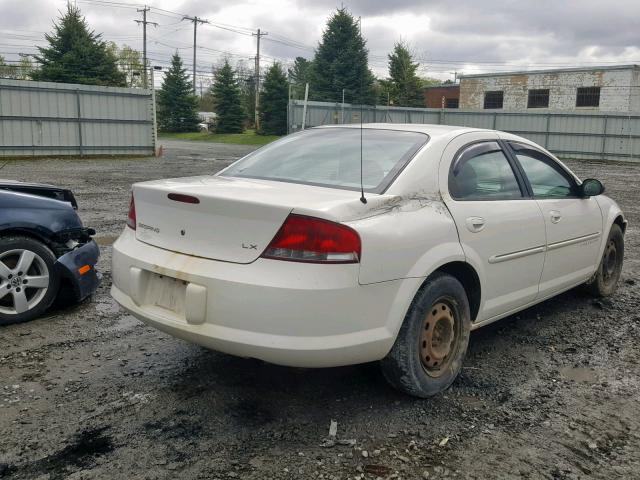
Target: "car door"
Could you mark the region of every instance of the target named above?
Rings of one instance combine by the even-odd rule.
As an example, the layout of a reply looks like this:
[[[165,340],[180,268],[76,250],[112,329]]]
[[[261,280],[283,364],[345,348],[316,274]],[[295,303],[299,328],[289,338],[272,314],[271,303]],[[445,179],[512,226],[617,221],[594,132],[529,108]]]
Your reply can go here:
[[[544,259],[545,235],[544,221],[538,205],[528,195],[523,179],[512,158],[506,155],[493,132],[479,132],[459,136],[446,147],[440,165],[439,179],[443,198],[455,222],[461,244],[468,262],[473,265],[480,277],[482,287],[480,309],[476,321],[481,322],[510,312],[531,302],[536,298]]]
[[[544,217],[546,232],[546,257],[540,284],[540,297],[546,297],[581,283],[588,279],[596,269],[602,232],[602,213],[594,197],[583,197],[579,194],[578,184],[574,177],[557,161],[543,152],[530,145],[516,142],[508,142],[523,173],[533,196],[540,208]]]

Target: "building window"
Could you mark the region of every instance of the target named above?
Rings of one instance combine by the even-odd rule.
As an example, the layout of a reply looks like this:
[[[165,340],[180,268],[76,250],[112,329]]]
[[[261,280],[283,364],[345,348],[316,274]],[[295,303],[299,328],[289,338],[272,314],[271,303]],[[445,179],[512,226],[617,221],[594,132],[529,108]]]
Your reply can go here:
[[[455,98],[450,98],[445,100],[445,108],[449,109],[451,108],[455,109],[459,108],[459,99]]]
[[[484,98],[484,109],[503,109],[503,91],[486,91]]]
[[[549,89],[534,89],[528,91],[528,99],[527,108],[548,108],[549,104]]]
[[[600,98],[600,87],[577,87],[576,107],[598,107]]]

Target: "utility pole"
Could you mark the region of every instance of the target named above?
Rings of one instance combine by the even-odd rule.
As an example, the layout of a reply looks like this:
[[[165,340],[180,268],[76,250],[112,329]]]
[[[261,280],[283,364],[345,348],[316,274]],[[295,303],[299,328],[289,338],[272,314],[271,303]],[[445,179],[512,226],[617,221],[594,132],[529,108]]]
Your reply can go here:
[[[142,13],[144,19],[134,21],[140,25],[141,23],[143,27],[143,87],[148,89],[148,83],[147,79],[148,75],[147,70],[147,41],[146,30],[147,24],[152,24],[157,28],[158,24],[154,22],[147,22],[147,12],[151,9],[145,5],[142,9],[137,9],[137,13],[138,12]]]
[[[301,129],[304,130],[306,126],[307,109],[308,103],[309,83],[305,83],[305,94],[303,108],[303,112],[302,125]]]
[[[196,95],[196,50],[197,28],[197,24],[200,23],[204,24],[209,22],[196,16],[192,17],[188,16],[184,16],[182,20],[187,20],[192,21],[194,25],[193,48],[193,94]]]
[[[253,34],[257,39],[257,47],[255,61],[255,109],[254,120],[256,131],[259,129],[259,103],[260,81],[260,37],[268,34],[257,28],[257,33]]]
[[[154,85],[155,85],[154,76],[154,70],[162,70],[162,67],[158,66],[152,66],[150,70],[151,74],[151,81],[152,85],[151,92],[152,114],[153,128],[153,136],[154,156],[158,156],[159,152],[157,143],[158,139],[157,132],[157,126],[156,95]]]

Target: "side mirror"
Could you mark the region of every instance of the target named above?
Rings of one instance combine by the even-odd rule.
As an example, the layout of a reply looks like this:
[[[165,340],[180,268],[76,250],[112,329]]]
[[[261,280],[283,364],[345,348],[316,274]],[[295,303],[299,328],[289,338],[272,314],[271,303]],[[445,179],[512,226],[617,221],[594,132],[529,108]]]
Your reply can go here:
[[[583,197],[588,197],[601,195],[605,190],[604,186],[599,180],[595,179],[585,179],[580,186],[580,192]]]

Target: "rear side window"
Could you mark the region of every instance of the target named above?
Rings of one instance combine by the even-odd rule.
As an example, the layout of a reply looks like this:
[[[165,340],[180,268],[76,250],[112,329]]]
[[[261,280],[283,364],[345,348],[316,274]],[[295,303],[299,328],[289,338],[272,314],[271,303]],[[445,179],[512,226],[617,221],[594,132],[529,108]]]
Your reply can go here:
[[[376,129],[340,128],[322,128],[309,130],[288,136],[264,147],[238,161],[222,172],[222,176],[246,177],[354,190],[360,190],[360,163],[362,147],[362,179],[365,191],[375,193],[383,192],[415,154],[430,139],[426,134],[403,131]]]
[[[458,200],[509,200],[522,198],[522,193],[513,170],[507,158],[496,142],[483,142],[472,146],[463,151],[454,162],[449,177],[449,190],[452,197]]]

